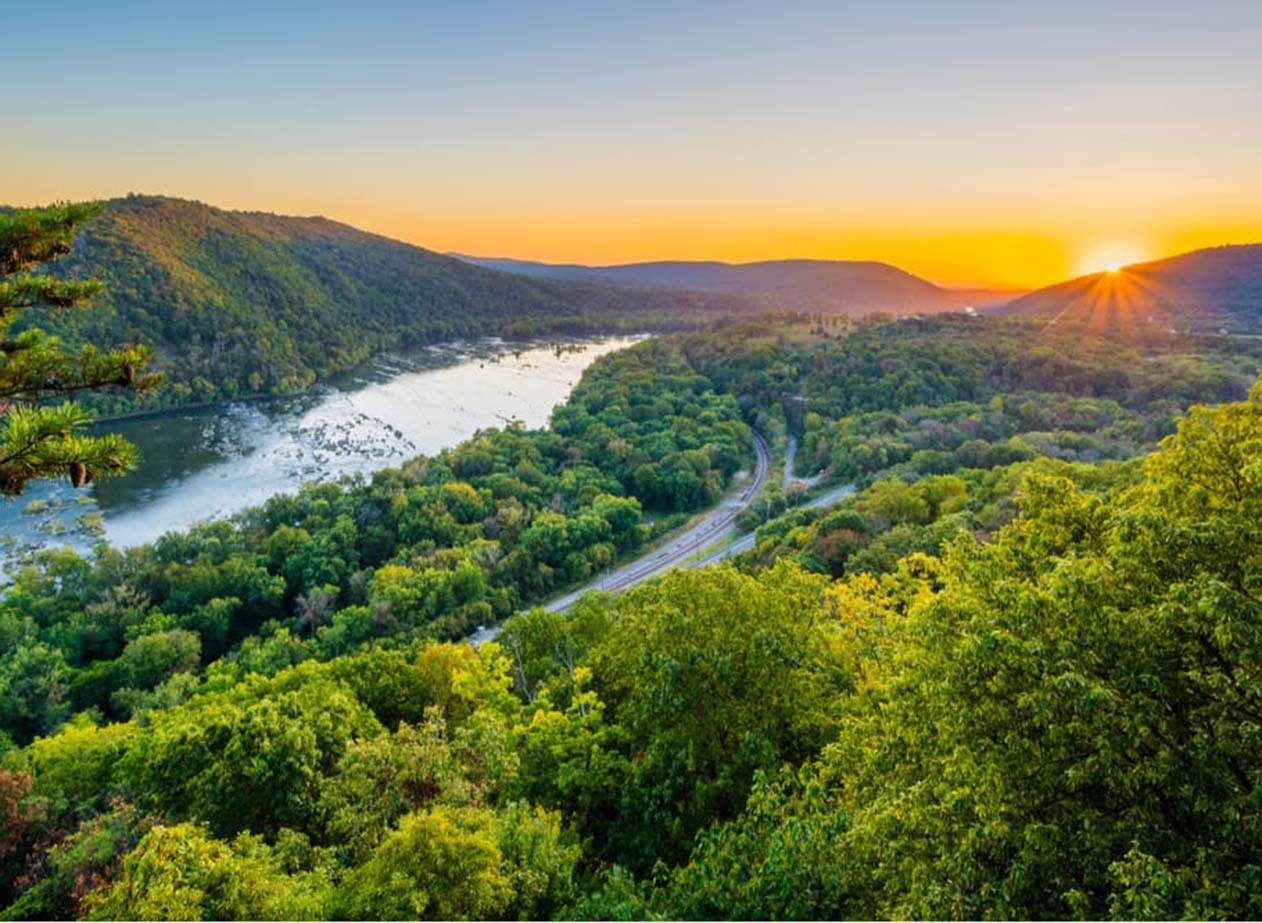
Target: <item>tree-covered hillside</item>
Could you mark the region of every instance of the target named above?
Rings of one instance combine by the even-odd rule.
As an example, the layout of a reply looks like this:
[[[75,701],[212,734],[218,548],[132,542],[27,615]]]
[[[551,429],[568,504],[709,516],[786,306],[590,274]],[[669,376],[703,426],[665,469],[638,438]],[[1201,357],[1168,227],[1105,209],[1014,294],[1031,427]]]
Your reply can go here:
[[[71,343],[90,342],[103,347],[142,343],[154,349],[156,369],[167,373],[169,383],[143,406],[161,406],[252,394],[296,391],[329,374],[352,366],[378,351],[473,336],[525,337],[688,327],[725,312],[750,310],[752,304],[730,295],[629,291],[598,286],[526,278],[488,270],[325,219],[225,211],[195,202],[152,196],[132,196],[107,202],[101,215],[82,227],[71,254],[55,270],[69,277],[99,279],[105,284],[90,313],[46,315],[35,311],[23,322],[61,336]],[[129,410],[136,405],[120,399],[102,409]]]
[[[1094,461],[1153,444],[1172,429],[1171,417],[1189,404],[1243,398],[1262,360],[1262,343],[1247,339],[1172,334],[1164,329],[1147,331],[1143,337],[1049,327],[1037,322],[946,315],[939,317],[850,326],[807,321],[814,328],[801,343],[785,337],[786,324],[755,319],[718,322],[712,329],[684,338],[682,348],[694,367],[741,400],[750,422],[768,431],[789,427],[802,438],[797,461],[804,474],[823,469],[839,480],[862,478],[905,462],[925,474],[983,465],[987,454],[1013,452]]]

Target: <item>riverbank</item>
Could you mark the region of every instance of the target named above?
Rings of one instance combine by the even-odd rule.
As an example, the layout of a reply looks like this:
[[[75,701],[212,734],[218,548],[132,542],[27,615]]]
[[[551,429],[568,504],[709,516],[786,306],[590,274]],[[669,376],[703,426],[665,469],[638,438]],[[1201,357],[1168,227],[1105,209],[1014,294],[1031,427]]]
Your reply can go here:
[[[281,397],[176,408],[114,421],[109,427],[138,445],[144,460],[136,471],[77,492],[62,482],[35,483],[22,498],[0,500],[0,534],[9,537],[9,556],[0,551],[0,565],[7,573],[22,554],[38,548],[71,547],[85,554],[101,538],[118,547],[144,543],[202,520],[222,518],[312,482],[323,483],[399,465],[418,455],[432,455],[468,439],[481,429],[517,423],[530,427],[546,426],[553,407],[564,401],[585,370],[595,359],[644,339],[641,335],[594,340],[517,342],[503,340],[457,341],[410,354],[391,353],[303,393]]]
[[[488,358],[497,352],[512,352],[545,348],[565,352],[581,352],[587,344],[596,344],[612,339],[624,339],[632,343],[656,334],[647,330],[633,334],[610,334],[606,336],[581,337],[565,342],[543,337],[518,340],[489,337],[478,340],[456,340],[429,344],[411,349],[394,348],[378,351],[365,360],[325,378],[318,379],[303,389],[291,392],[259,392],[223,398],[95,416],[93,426],[137,420],[157,419],[232,405],[298,399],[372,368],[373,364],[395,357],[412,357],[426,353],[439,354],[447,350],[464,350],[469,358]],[[460,356],[453,356],[452,363],[460,361]],[[486,349],[487,344],[496,344],[494,349]]]

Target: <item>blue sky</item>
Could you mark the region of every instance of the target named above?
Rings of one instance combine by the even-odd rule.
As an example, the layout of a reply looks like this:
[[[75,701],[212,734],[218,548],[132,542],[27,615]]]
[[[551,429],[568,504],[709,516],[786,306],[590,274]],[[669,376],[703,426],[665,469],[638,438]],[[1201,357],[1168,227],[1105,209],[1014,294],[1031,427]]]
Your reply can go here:
[[[17,78],[0,147],[0,201],[25,204],[144,191],[193,197],[227,207],[324,214],[440,249],[601,262],[662,257],[882,256],[947,281],[1048,282],[1089,252],[1113,245],[1152,255],[1191,244],[1262,237],[1262,3],[861,4],[185,3],[28,3],[5,11],[7,71]]]

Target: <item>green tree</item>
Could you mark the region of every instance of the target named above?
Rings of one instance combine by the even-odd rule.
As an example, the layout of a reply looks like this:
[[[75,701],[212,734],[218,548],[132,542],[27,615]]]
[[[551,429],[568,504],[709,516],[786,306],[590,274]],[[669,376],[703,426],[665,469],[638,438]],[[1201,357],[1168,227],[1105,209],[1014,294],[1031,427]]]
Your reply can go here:
[[[156,714],[148,728],[124,761],[126,779],[145,796],[144,801],[170,816],[185,816],[209,823],[213,831],[226,836],[245,831],[273,834],[280,828],[317,829],[320,796],[326,777],[332,775],[350,740],[382,733],[380,724],[346,687],[298,667],[267,680],[255,676],[224,694],[197,696],[184,706]]]
[[[326,816],[330,840],[348,855],[362,862],[404,815],[436,803],[459,806],[468,803],[471,791],[447,738],[447,728],[439,707],[431,707],[421,725],[400,724],[396,733],[349,743],[335,774],[321,794],[321,808]]]
[[[831,670],[825,652],[816,649],[816,628],[824,620],[820,602],[827,580],[784,564],[755,579],[725,566],[692,573],[673,572],[616,600],[618,614],[607,637],[590,655],[595,690],[608,707],[604,719],[625,729],[632,753],[631,772],[621,794],[617,817],[603,844],[617,860],[638,870],[650,868],[656,859],[680,860],[693,835],[716,820],[737,815],[744,806],[755,772],[802,760],[823,746],[825,730],[817,703]],[[597,728],[577,725],[592,734]]]
[[[42,800],[82,812],[101,805],[115,792],[120,760],[135,740],[138,729],[133,723],[115,723],[100,727],[94,724],[83,714],[59,728],[57,733],[36,740],[23,752],[24,762],[34,780],[33,793]]]
[[[9,729],[22,743],[39,734],[45,734],[55,729],[70,713],[68,684],[71,672],[60,650],[41,643],[23,644],[0,660],[0,726]]]
[[[150,356],[146,348],[137,346],[104,353],[87,344],[73,354],[62,349],[58,340],[33,327],[11,336],[6,335],[22,311],[33,309],[60,311],[83,304],[102,287],[92,280],[61,279],[31,271],[69,253],[76,226],[100,210],[95,204],[64,204],[42,209],[20,210],[0,215],[0,410],[3,414],[0,432],[0,494],[19,494],[30,479],[66,476],[76,488],[104,476],[119,474],[137,462],[136,449],[116,434],[90,438],[80,432],[91,420],[89,413],[74,403],[49,404],[74,393],[110,388],[121,388],[141,392],[158,384],[158,377],[141,373]]]
[[[418,919],[455,920],[499,917],[512,896],[512,883],[503,874],[504,859],[498,844],[494,814],[481,808],[436,808],[404,816],[397,831],[382,843],[365,863],[352,871],[340,886],[335,903],[335,913],[342,918],[358,920],[395,920]]]
[[[668,916],[685,919],[837,919],[845,916],[844,894],[833,854],[836,843],[846,832],[845,814],[826,801],[823,787],[806,772],[801,779],[786,771],[776,779],[757,778],[745,811],[739,818],[701,834],[690,862],[674,871],[664,896]]]
[[[287,876],[269,850],[258,838],[242,834],[231,843],[213,839],[201,826],[185,823],[172,826],[155,826],[140,841],[136,849],[123,860],[121,873],[114,883],[86,897],[87,919],[184,920],[300,919],[322,916],[323,883],[318,876]]]
[[[504,868],[513,894],[504,915],[511,918],[524,919],[550,919],[572,897],[574,890],[574,873],[582,849],[562,831],[561,814],[520,802],[508,804],[497,817],[498,845],[504,859]]]
[[[521,766],[516,785],[531,800],[563,808],[569,818],[583,829],[601,829],[611,823],[632,765],[626,755],[628,736],[622,728],[604,722],[604,705],[593,692],[584,688],[590,678],[590,667],[577,667],[574,672],[570,706],[563,712],[552,707],[546,692],[536,700],[529,720],[517,728]]]

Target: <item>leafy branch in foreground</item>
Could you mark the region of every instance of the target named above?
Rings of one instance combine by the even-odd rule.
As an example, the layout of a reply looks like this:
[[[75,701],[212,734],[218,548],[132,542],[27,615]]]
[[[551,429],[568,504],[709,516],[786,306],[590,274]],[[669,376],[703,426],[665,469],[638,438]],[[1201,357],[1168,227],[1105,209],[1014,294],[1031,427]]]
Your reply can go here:
[[[76,226],[100,211],[94,202],[18,210],[0,216],[0,470],[0,494],[19,495],[30,480],[65,475],[76,488],[133,467],[139,459],[136,449],[119,436],[89,437],[80,432],[92,419],[86,411],[72,403],[50,403],[80,392],[116,388],[142,393],[160,384],[161,376],[142,372],[150,355],[146,347],[132,346],[103,353],[88,344],[75,353],[63,352],[59,340],[38,329],[29,329],[9,338],[6,334],[21,311],[34,308],[64,310],[82,305],[102,288],[98,281],[56,279],[31,273],[70,252]]]

